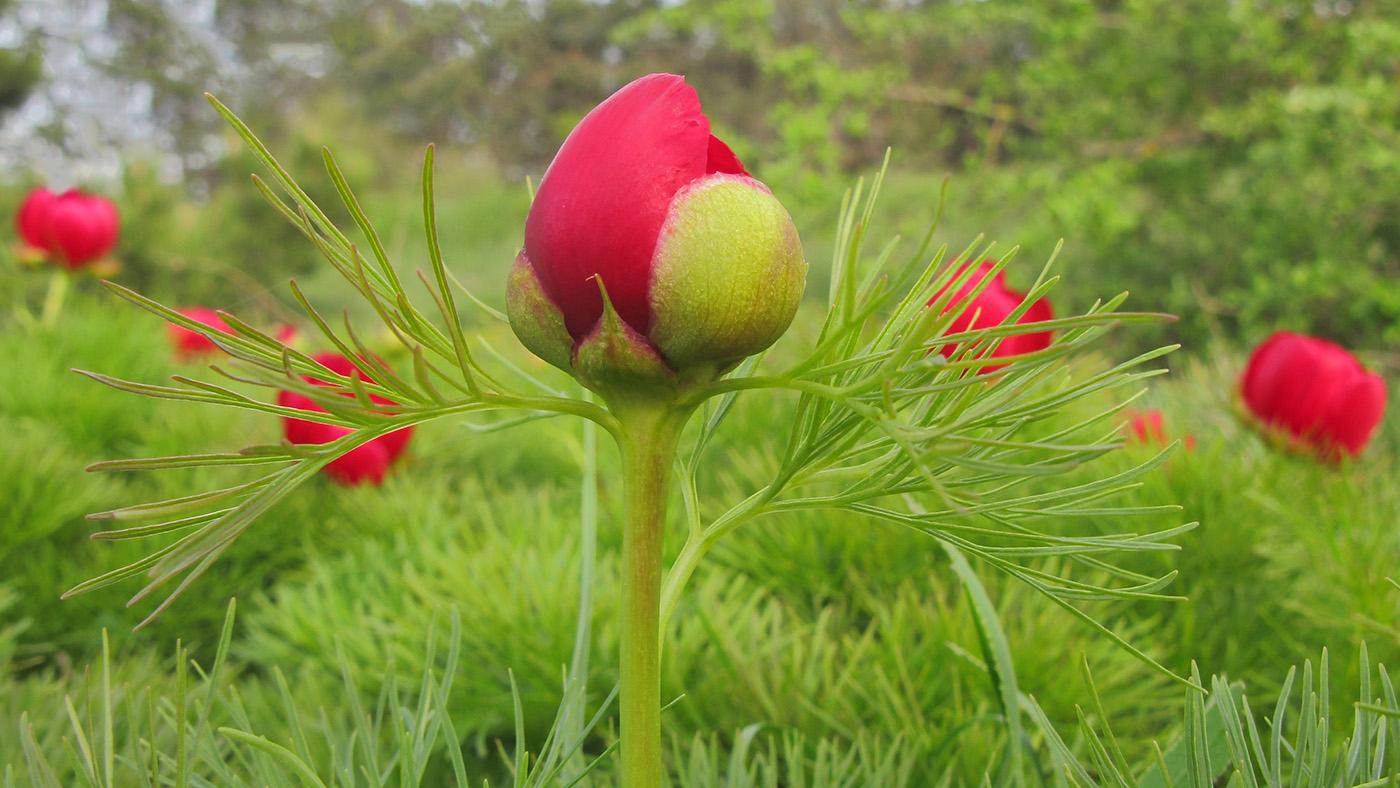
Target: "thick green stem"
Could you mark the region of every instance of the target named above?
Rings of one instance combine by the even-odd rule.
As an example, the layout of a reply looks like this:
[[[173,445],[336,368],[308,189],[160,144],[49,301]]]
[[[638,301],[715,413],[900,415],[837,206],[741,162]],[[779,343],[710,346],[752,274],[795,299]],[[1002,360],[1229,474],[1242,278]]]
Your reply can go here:
[[[626,517],[623,542],[623,615],[621,632],[620,689],[622,785],[631,788],[654,788],[662,784],[659,622],[660,614],[660,588],[664,525],[672,463],[684,415],[670,408],[632,410],[623,415],[619,446],[622,455],[626,498]]]

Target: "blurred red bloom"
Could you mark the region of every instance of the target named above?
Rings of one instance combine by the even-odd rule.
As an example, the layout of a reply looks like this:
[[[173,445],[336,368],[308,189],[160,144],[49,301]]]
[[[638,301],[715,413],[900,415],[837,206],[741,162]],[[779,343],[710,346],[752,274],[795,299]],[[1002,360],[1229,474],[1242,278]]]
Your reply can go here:
[[[1151,409],[1143,411],[1132,410],[1126,411],[1129,420],[1124,430],[1127,436],[1139,443],[1165,446],[1170,442],[1163,427],[1163,419],[1161,411],[1156,409]],[[1195,449],[1195,438],[1191,435],[1186,435],[1183,441],[1188,450]]]
[[[104,256],[114,247],[119,233],[119,219],[115,205],[106,198],[74,190],[55,195],[41,187],[30,192],[17,213],[16,220],[19,232],[25,244],[41,250],[59,264],[75,270]]]
[[[365,443],[328,464],[324,469],[336,482],[347,485],[354,485],[363,483],[380,484],[388,468],[403,453],[414,430],[410,427],[398,430]],[[283,417],[285,439],[294,444],[325,444],[354,431],[349,428],[288,417]],[[356,376],[364,381],[373,383],[372,379],[350,360],[337,354],[327,353],[314,356],[316,361],[336,373],[345,376]],[[280,391],[277,400],[281,406],[316,412],[326,412],[309,397],[290,391]],[[317,385],[331,385],[324,381],[309,376],[304,378],[307,382]],[[371,398],[375,403],[393,405],[391,401],[372,394]],[[343,396],[353,396],[348,391]]]
[[[945,333],[950,334],[998,326],[1024,301],[1025,294],[1012,290],[1004,284],[1003,272],[998,272],[988,285],[951,323]],[[1001,338],[992,358],[997,358],[1030,353],[1048,348],[1054,335],[1051,331],[1035,331]],[[963,300],[985,280],[995,261],[986,259],[979,265],[950,301],[944,312],[955,310]],[[1022,324],[1051,320],[1054,315],[1049,301],[1042,298],[1030,306],[1016,322]],[[952,358],[960,346],[955,343],[942,343],[937,349],[947,358]],[[978,371],[985,374],[1005,367],[1005,364],[984,366]],[[946,287],[927,302],[931,305],[944,295]],[[965,263],[959,273],[966,269]]]
[[[215,342],[199,332],[171,323],[167,327],[169,337],[177,356],[186,359],[217,352],[219,348]],[[215,310],[203,307],[190,307],[177,310],[181,315],[215,330],[227,334],[234,334],[232,330]],[[283,343],[289,343],[296,337],[297,331],[294,325],[286,324],[277,331],[276,338]]]
[[[1366,369],[1346,349],[1329,341],[1288,332],[1277,332],[1254,349],[1241,382],[1241,396],[1250,414],[1260,424],[1284,434],[1295,447],[1306,449],[1327,460],[1358,455],[1373,435],[1383,416],[1387,392],[1383,379]]]

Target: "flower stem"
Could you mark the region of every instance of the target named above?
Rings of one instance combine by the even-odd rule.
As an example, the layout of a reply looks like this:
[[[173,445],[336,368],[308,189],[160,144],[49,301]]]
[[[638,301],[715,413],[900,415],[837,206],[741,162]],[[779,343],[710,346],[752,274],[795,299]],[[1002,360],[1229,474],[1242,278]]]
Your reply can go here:
[[[632,410],[620,415],[622,426],[619,443],[623,464],[626,505],[622,562],[623,615],[621,632],[620,689],[622,785],[632,788],[654,788],[662,784],[659,622],[660,614],[660,585],[664,526],[671,471],[677,441],[686,415],[669,407]]]
[[[43,326],[48,327],[53,325],[61,312],[66,297],[69,284],[69,275],[67,271],[56,267],[51,276],[48,289],[43,304],[40,321]]]

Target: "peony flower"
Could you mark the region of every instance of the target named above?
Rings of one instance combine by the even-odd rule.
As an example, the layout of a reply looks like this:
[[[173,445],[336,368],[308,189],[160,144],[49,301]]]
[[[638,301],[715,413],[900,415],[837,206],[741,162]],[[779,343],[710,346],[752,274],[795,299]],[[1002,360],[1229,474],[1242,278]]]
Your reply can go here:
[[[566,139],[542,179],[526,222],[524,243],[509,277],[508,313],[517,337],[535,354],[597,388],[638,380],[665,381],[713,377],[773,343],[788,328],[801,298],[807,267],[795,227],[786,211],[766,186],[749,175],[741,161],[712,131],[694,90],[675,74],[650,74],[623,87],[586,115]],[[605,309],[603,290],[612,309]]]
[[[205,335],[185,327],[170,323],[167,327],[169,337],[177,357],[187,359],[220,351],[218,345]],[[176,310],[182,315],[192,320],[222,333],[230,334],[234,333],[216,310],[200,307],[190,307]],[[292,342],[298,333],[294,325],[284,324],[275,335],[278,340],[285,344]]]
[[[26,245],[43,251],[48,257],[71,269],[80,268],[108,254],[115,245],[119,232],[119,221],[116,207],[109,199],[75,190],[70,190],[56,196],[44,189],[36,189],[30,193],[20,208],[16,220],[21,237]]]
[[[1128,410],[1126,414],[1129,422],[1125,425],[1124,432],[1129,439],[1142,444],[1154,444],[1160,446],[1165,446],[1170,442],[1163,426],[1163,419],[1161,411],[1156,409],[1144,410],[1146,411]],[[1187,434],[1184,439],[1184,443],[1188,450],[1195,449],[1195,437]]]
[[[1289,444],[1330,460],[1359,454],[1376,430],[1385,409],[1386,387],[1380,376],[1365,369],[1346,349],[1329,341],[1288,332],[1276,332],[1256,348],[1251,356],[1241,382],[1241,398],[1255,422],[1284,437]]]
[[[1003,272],[998,272],[985,289],[955,317],[944,333],[952,334],[998,326],[1018,307],[1026,295],[1011,289],[1004,284]],[[1045,349],[1050,346],[1053,336],[1052,331],[1035,331],[1002,337],[991,357],[996,358],[1025,354]],[[985,259],[967,279],[945,308],[945,313],[959,308],[964,300],[983,282],[995,262]],[[1052,319],[1054,315],[1049,300],[1042,298],[1030,306],[1016,322],[1020,324],[1038,322]],[[961,346],[956,343],[941,343],[937,349],[946,358],[952,358]],[[1004,364],[981,366],[979,373],[988,373],[1003,368]],[[945,288],[928,301],[930,306],[944,296]],[[966,263],[959,273],[966,269]]]
[[[354,449],[325,466],[325,470],[338,484],[353,485],[363,483],[380,484],[388,469],[404,451],[414,429],[407,427],[372,440]],[[352,432],[351,428],[325,424],[284,416],[284,435],[288,442],[301,445],[329,443]],[[314,356],[316,361],[336,373],[347,377],[353,375],[368,383],[374,381],[348,359],[337,354],[327,353]],[[301,394],[285,390],[278,393],[277,404],[287,407],[316,412],[326,412],[315,401]],[[372,394],[370,399],[379,404],[393,405],[391,401]],[[304,380],[315,385],[331,385],[324,381],[308,376]],[[354,396],[345,391],[344,396]]]

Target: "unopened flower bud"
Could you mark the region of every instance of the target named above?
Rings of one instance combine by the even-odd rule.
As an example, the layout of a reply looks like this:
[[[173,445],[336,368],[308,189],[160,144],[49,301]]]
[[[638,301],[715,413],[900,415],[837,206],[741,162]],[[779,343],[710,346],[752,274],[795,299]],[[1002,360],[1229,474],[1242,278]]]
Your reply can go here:
[[[526,222],[525,243],[510,276],[507,311],[517,336],[534,353],[599,390],[644,383],[666,386],[715,377],[772,344],[788,328],[802,296],[807,266],[794,224],[779,201],[710,130],[695,91],[678,75],[654,74],[629,83],[589,113],[569,135],[544,176]]]

